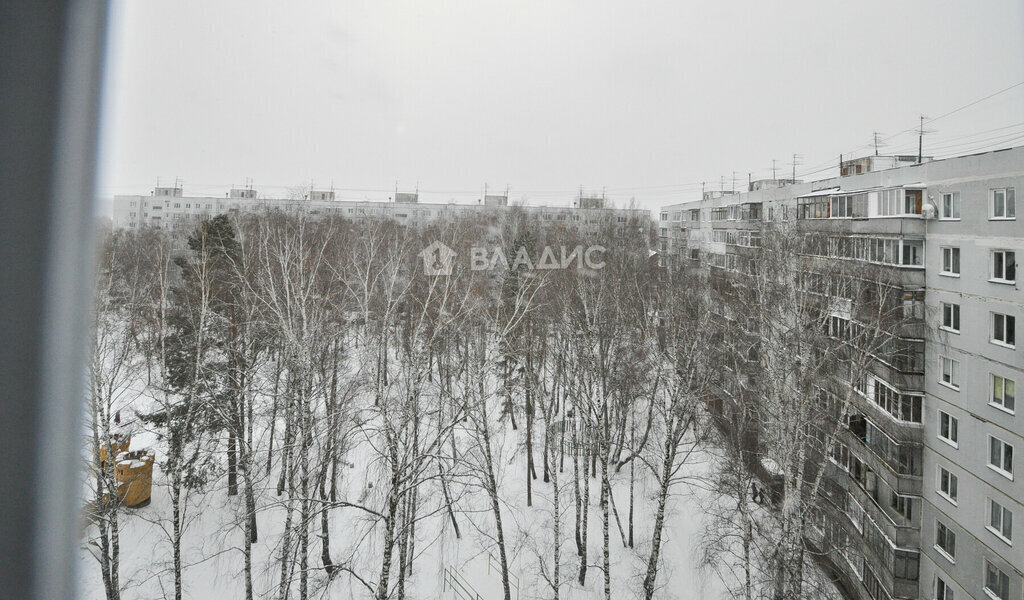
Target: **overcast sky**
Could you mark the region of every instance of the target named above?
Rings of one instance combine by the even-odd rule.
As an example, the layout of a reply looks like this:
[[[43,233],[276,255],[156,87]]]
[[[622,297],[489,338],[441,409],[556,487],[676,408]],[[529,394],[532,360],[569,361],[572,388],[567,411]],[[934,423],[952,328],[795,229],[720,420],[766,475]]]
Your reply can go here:
[[[881,152],[916,152],[917,134],[899,133],[916,126],[919,114],[934,118],[1024,81],[1024,2],[1009,0],[974,2],[821,1],[741,2],[507,0],[327,2],[131,2],[113,1],[104,113],[100,194],[147,194],[158,178],[165,185],[180,177],[187,195],[220,195],[250,178],[261,193],[279,196],[287,186],[334,187],[342,199],[388,199],[396,184],[402,192],[420,188],[422,201],[476,201],[485,184],[536,203],[567,204],[581,185],[622,205],[633,197],[646,208],[698,198],[702,181],[710,188],[745,185],[747,177],[768,178],[775,158],[780,177],[791,172],[792,153],[802,154],[797,177],[815,179],[831,175],[841,153],[867,154],[875,130],[891,138]],[[943,156],[1024,143],[1024,84],[926,125],[925,154]]]

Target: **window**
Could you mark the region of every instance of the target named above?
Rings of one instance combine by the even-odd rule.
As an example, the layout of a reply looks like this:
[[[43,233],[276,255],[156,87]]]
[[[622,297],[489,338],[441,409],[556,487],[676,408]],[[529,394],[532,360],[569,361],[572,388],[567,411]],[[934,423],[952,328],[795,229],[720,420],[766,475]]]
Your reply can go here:
[[[1006,282],[1011,283],[1015,281],[1015,272],[1016,268],[1015,259],[1015,252],[1011,251],[999,250],[992,253],[992,279],[1001,282]]]
[[[877,214],[880,216],[890,216],[900,214],[900,208],[903,189],[888,189],[879,191],[877,201]]]
[[[985,591],[999,600],[1010,600],[1009,583],[1009,576],[986,559]]]
[[[853,212],[854,196],[836,196],[831,198],[831,212],[830,216],[834,218],[853,217]]]
[[[1014,188],[1002,188],[992,190],[992,218],[997,219],[1015,219],[1015,192]]]
[[[944,247],[942,250],[942,267],[941,274],[946,275],[960,275],[960,248],[956,247]]]
[[[863,579],[863,583],[868,593],[869,597],[873,600],[885,600],[891,598],[885,588],[869,568],[867,568],[866,573]]]
[[[958,445],[958,419],[943,411],[939,411],[939,426],[938,437],[954,446]]]
[[[894,576],[898,578],[910,580],[917,580],[919,575],[919,568],[920,556],[918,552],[897,549],[894,553]]]
[[[901,244],[902,248],[902,256],[901,265],[923,266],[923,261],[924,246],[922,240],[908,240],[904,239]]]
[[[992,313],[993,333],[992,341],[1009,346],[1015,346],[1015,317],[1010,315],[1006,315],[999,313]]]
[[[989,515],[987,528],[1008,543],[1012,540],[1012,515],[1011,511],[994,500],[990,498],[988,503],[989,505]]]
[[[938,490],[941,495],[954,504],[956,504],[958,493],[957,489],[958,485],[958,477],[940,465],[939,470],[939,483]]]
[[[954,600],[954,595],[953,590],[942,578],[936,578],[936,594],[935,596],[936,600]]]
[[[995,374],[994,374],[992,376],[992,392],[990,404],[1012,413],[1015,409],[1015,381]]]
[[[937,525],[936,538],[936,548],[942,552],[952,561],[955,556],[955,533],[950,530],[940,521],[936,521]]]
[[[880,380],[873,378],[873,394],[871,398],[876,405],[890,414],[892,418],[897,420],[916,423],[921,423],[921,413],[922,397],[917,395],[901,394],[891,387]]]
[[[943,193],[942,198],[941,213],[940,218],[946,220],[956,220],[960,219],[960,196],[958,192],[954,192],[950,193]]]
[[[904,214],[911,214],[920,215],[921,211],[923,194],[923,190],[904,190]]]
[[[909,496],[900,495],[895,492],[891,492],[890,505],[894,511],[901,515],[908,520],[912,520],[913,510],[913,499]]]
[[[942,302],[943,316],[943,328],[950,331],[956,332],[960,332],[960,305],[956,304]]]
[[[955,389],[959,389],[959,361],[946,357],[940,357],[942,370],[941,375],[941,382]]]
[[[990,451],[988,463],[991,468],[1012,479],[1013,467],[1013,447],[1009,444],[998,438],[989,435]]]

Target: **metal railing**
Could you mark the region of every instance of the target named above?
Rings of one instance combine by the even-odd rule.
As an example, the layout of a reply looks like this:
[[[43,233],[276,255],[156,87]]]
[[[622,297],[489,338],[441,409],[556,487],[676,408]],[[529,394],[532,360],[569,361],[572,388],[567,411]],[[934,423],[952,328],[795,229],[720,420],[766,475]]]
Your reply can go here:
[[[483,600],[483,597],[465,579],[454,567],[446,567],[443,572],[443,582],[442,591],[445,592],[450,589],[455,597],[464,600]]]
[[[515,596],[516,600],[519,600],[520,594],[520,581],[519,577],[508,571],[508,576],[510,587],[515,589]],[[499,562],[495,560],[493,556],[488,552],[488,575],[491,575],[492,569],[492,565],[495,572],[501,575],[501,567]]]

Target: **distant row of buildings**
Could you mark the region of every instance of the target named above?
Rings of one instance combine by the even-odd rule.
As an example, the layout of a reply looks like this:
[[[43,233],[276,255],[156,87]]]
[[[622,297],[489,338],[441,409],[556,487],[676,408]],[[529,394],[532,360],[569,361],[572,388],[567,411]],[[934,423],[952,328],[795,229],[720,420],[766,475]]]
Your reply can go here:
[[[860,599],[1017,600],[1024,598],[1024,406],[1016,403],[1016,383],[1024,383],[1024,351],[1016,324],[1024,315],[1024,295],[1018,259],[1024,252],[1024,216],[1017,218],[1016,196],[1024,187],[1024,147],[919,163],[916,157],[868,157],[842,162],[840,177],[811,182],[773,181],[752,182],[746,193],[708,192],[699,200],[664,206],[659,213],[659,242],[662,253],[675,268],[696,269],[712,279],[742,273],[745,259],[758,251],[763,230],[768,223],[788,222],[802,232],[828,232],[830,260],[851,260],[897,272],[906,313],[914,323],[890,334],[909,351],[899,365],[874,361],[867,381],[855,382],[856,413],[840,440],[842,450],[830,459],[829,478],[840,495],[830,499],[836,511],[823,534],[834,547],[848,548],[833,560],[849,582],[846,592]]]
[[[651,216],[647,209],[608,208],[604,197],[580,195],[573,200],[572,206],[539,206],[510,204],[507,195],[485,195],[478,204],[434,203],[420,203],[418,193],[395,193],[393,202],[338,200],[334,191],[312,190],[301,199],[260,197],[257,191],[251,188],[234,188],[224,197],[202,196],[186,196],[180,184],[172,187],[157,187],[148,195],[119,195],[114,197],[112,223],[115,228],[168,227],[192,226],[195,221],[215,215],[268,210],[301,211],[316,215],[333,215],[355,220],[388,218],[400,223],[423,224],[460,215],[486,214],[518,208],[543,220],[563,223],[570,229],[593,232],[604,224],[625,224],[636,218],[647,224]]]

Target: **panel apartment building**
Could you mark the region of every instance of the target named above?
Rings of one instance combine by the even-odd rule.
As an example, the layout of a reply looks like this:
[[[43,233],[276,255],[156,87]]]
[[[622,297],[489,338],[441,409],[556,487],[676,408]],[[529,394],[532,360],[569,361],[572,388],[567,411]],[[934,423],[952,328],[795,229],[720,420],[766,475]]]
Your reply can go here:
[[[843,436],[844,452],[828,471],[846,492],[843,536],[851,535],[859,547],[844,559],[831,561],[843,572],[847,594],[862,599],[1024,600],[1024,407],[1016,403],[1016,384],[1024,381],[1024,351],[1018,345],[1018,319],[1024,318],[1024,293],[1016,260],[1024,250],[1024,217],[1017,219],[1017,197],[1024,188],[1024,147],[918,163],[901,157],[843,162],[840,177],[810,182],[754,182],[745,193],[709,192],[700,200],[662,207],[658,236],[662,254],[674,264],[708,273],[738,271],[749,252],[756,251],[764,228],[773,222],[795,221],[798,231],[826,230],[844,239],[828,249],[834,259],[886,265],[898,274],[905,308],[919,323],[892,333],[908,350],[908,360],[873,370],[855,396],[859,434]]]
[[[463,215],[486,214],[510,210],[520,205],[510,205],[506,195],[486,195],[479,204],[420,203],[418,193],[395,193],[395,202],[338,200],[334,191],[314,190],[301,199],[260,197],[255,189],[231,189],[225,197],[185,196],[183,188],[178,185],[172,187],[157,187],[148,195],[118,195],[113,198],[112,224],[114,228],[167,227],[192,227],[197,220],[221,214],[270,210],[303,211],[315,215],[332,215],[354,220],[387,218],[402,224],[423,224]],[[560,222],[570,229],[585,233],[595,233],[607,223],[619,227],[635,221],[645,227],[652,217],[647,209],[606,208],[604,197],[594,198],[581,195],[572,202],[572,206],[543,206],[521,205],[521,209],[543,221]]]

